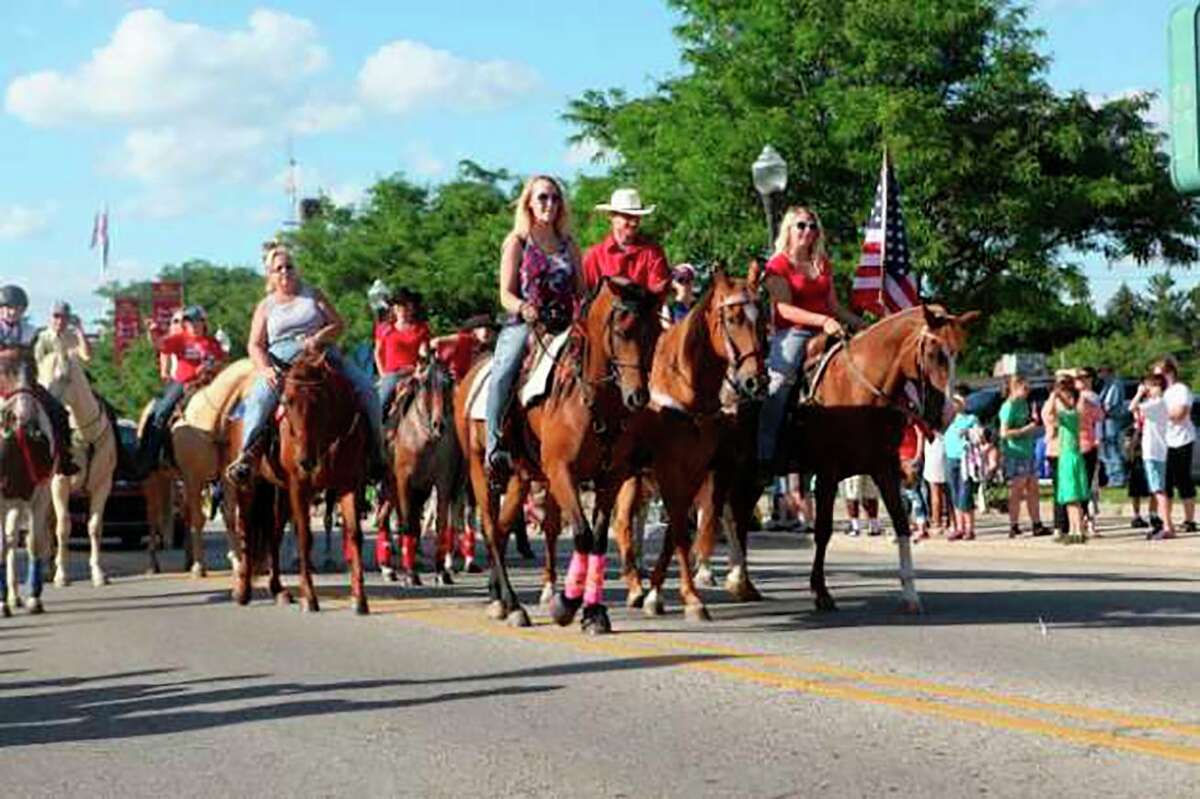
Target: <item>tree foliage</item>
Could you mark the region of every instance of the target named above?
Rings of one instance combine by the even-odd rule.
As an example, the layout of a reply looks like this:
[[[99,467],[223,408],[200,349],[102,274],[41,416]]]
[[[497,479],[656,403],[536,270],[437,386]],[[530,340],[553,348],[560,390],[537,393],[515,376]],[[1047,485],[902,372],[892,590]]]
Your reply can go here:
[[[1195,258],[1196,210],[1171,190],[1160,135],[1141,118],[1151,97],[1143,95],[1095,106],[1081,93],[1058,96],[1045,81],[1047,59],[1038,52],[1040,34],[1027,25],[1027,11],[1005,0],[797,0],[783,4],[752,0],[669,0],[683,18],[676,30],[688,72],[665,80],[647,97],[631,98],[620,91],[589,91],[572,102],[565,117],[577,126],[577,139],[590,138],[619,157],[618,178],[639,185],[670,222],[664,237],[669,253],[677,259],[719,256],[736,259],[761,248],[763,221],[748,169],[763,144],[771,142],[790,164],[786,201],[819,208],[840,269],[851,270],[876,184],[884,145],[892,154],[903,189],[910,237],[925,293],[958,308],[981,308],[990,322],[977,358],[990,357],[1002,340],[1017,339],[1024,347],[1044,345],[1062,322],[1064,336],[1087,329],[1068,306],[1082,304],[1085,283],[1065,253],[1099,251],[1114,257],[1187,262]]]

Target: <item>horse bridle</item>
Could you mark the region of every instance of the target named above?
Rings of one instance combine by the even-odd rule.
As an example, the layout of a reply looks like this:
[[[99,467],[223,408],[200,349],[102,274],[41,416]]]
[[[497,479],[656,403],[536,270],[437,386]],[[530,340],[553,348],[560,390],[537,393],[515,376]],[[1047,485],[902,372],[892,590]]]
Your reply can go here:
[[[896,407],[907,415],[917,415],[923,422],[927,404],[930,399],[930,382],[925,367],[927,341],[934,341],[943,355],[947,358],[949,365],[947,380],[947,390],[953,384],[956,362],[956,358],[944,340],[932,332],[927,324],[922,326],[918,338],[917,371],[917,381],[921,388],[916,405],[915,413],[872,383],[855,363],[851,349],[852,336],[844,338],[844,348],[848,371],[878,399],[882,400],[887,405]]]
[[[747,393],[736,379],[736,375],[744,362],[752,358],[762,358],[762,350],[757,334],[755,336],[755,345],[753,349],[744,353],[740,352],[730,330],[730,324],[727,314],[730,309],[748,305],[757,305],[756,300],[744,291],[740,298],[727,298],[717,306],[718,316],[722,339],[726,352],[727,368],[723,378],[724,384],[734,391],[740,402],[752,401],[756,398]]]

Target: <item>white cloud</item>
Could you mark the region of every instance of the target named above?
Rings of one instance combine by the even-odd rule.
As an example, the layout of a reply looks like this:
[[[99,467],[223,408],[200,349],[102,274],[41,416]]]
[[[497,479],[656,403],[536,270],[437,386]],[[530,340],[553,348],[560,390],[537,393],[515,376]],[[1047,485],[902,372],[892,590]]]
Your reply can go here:
[[[238,120],[267,118],[290,106],[306,91],[305,81],[329,61],[313,23],[275,11],[259,10],[252,13],[245,29],[223,32],[191,23],[173,21],[158,8],[132,11],[121,20],[108,43],[94,51],[90,59],[69,72],[42,71],[16,77],[5,92],[5,110],[30,124],[48,127],[80,122],[150,125],[172,122],[181,117]]]
[[[0,241],[7,241],[30,238],[48,229],[54,208],[49,205],[38,208],[20,205],[0,206]]]
[[[348,182],[329,186],[324,192],[334,204],[340,207],[349,206],[357,206],[365,199],[366,187],[358,183]]]
[[[578,141],[569,145],[563,156],[564,163],[571,167],[582,168],[594,165],[598,163],[607,164],[615,163],[619,160],[615,152],[604,148],[600,143],[588,136]]]
[[[361,108],[355,104],[332,101],[327,102],[311,100],[302,104],[290,114],[287,124],[288,130],[299,135],[313,135],[332,131],[352,126],[361,120],[362,116]]]
[[[422,106],[437,105],[464,110],[487,110],[501,107],[535,88],[538,82],[537,73],[528,65],[506,60],[471,61],[413,40],[396,40],[380,48],[366,59],[358,75],[358,94],[364,104],[384,112],[401,114]]]
[[[1139,88],[1111,92],[1091,93],[1087,95],[1088,102],[1093,108],[1097,108],[1109,102],[1117,100],[1128,99],[1151,93],[1153,89]],[[1142,115],[1145,120],[1161,130],[1166,128],[1168,120],[1168,107],[1166,101],[1160,93],[1152,99],[1146,112]]]

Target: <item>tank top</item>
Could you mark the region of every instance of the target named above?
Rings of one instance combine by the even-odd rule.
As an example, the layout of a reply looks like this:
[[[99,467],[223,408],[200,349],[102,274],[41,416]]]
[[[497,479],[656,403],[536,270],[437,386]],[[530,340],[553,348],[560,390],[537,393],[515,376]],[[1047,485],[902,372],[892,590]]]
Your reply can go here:
[[[521,298],[538,310],[539,319],[549,332],[557,333],[569,326],[575,315],[577,308],[575,267],[567,240],[563,241],[558,251],[548,255],[531,239],[523,239],[522,258],[519,268],[519,285]]]
[[[786,253],[779,253],[769,260],[765,270],[767,275],[781,277],[788,282],[791,295],[791,304],[808,311],[829,316],[833,313],[829,301],[829,294],[832,284],[831,269],[827,259],[819,263],[820,271],[816,278],[812,278],[794,269]],[[773,308],[775,329],[779,330],[797,326],[779,316],[778,310]]]
[[[326,324],[326,317],[317,304],[315,294],[309,286],[303,286],[295,298],[286,302],[279,302],[273,294],[266,298],[268,346],[281,341],[301,339],[318,331]]]

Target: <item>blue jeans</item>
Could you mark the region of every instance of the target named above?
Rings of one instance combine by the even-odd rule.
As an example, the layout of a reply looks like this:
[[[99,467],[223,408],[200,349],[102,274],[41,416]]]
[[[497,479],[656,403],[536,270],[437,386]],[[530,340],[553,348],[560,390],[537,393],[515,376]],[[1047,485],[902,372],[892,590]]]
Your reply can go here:
[[[769,379],[768,393],[761,410],[758,434],[758,458],[767,461],[774,459],[779,430],[786,415],[788,396],[798,377],[803,378],[802,369],[807,343],[815,335],[811,330],[793,327],[776,333],[772,336],[767,363]]]
[[[371,378],[354,364],[343,357],[335,347],[327,349],[327,357],[332,366],[349,380],[362,410],[366,414],[377,451],[386,463],[386,453],[382,425],[382,407]],[[242,443],[243,449],[265,430],[278,405],[279,391],[271,386],[265,378],[257,376],[243,403],[243,428]],[[302,351],[299,342],[289,340],[277,343],[268,348],[272,356],[287,364],[291,364]]]
[[[912,485],[901,485],[902,497],[913,519],[918,522],[929,522],[929,502],[926,492],[926,485],[921,476],[923,472],[923,463],[919,461],[913,465],[917,476]]]
[[[378,400],[382,409],[386,407],[394,394],[398,385],[404,380],[413,374],[412,370],[407,369],[383,374],[379,379],[377,390]]]
[[[152,411],[151,425],[159,429],[164,429],[175,407],[184,395],[185,387],[183,383],[172,380],[168,382],[162,394],[156,401]]]
[[[1109,486],[1118,487],[1125,486],[1127,479],[1126,468],[1120,445],[1120,436],[1118,432],[1110,436],[1106,425],[1103,438],[1100,443],[1100,459],[1104,466]]]
[[[513,323],[504,327],[498,334],[491,365],[490,383],[486,406],[487,428],[486,457],[488,464],[500,447],[501,427],[512,399],[513,389],[528,347],[529,327],[524,323]]]

